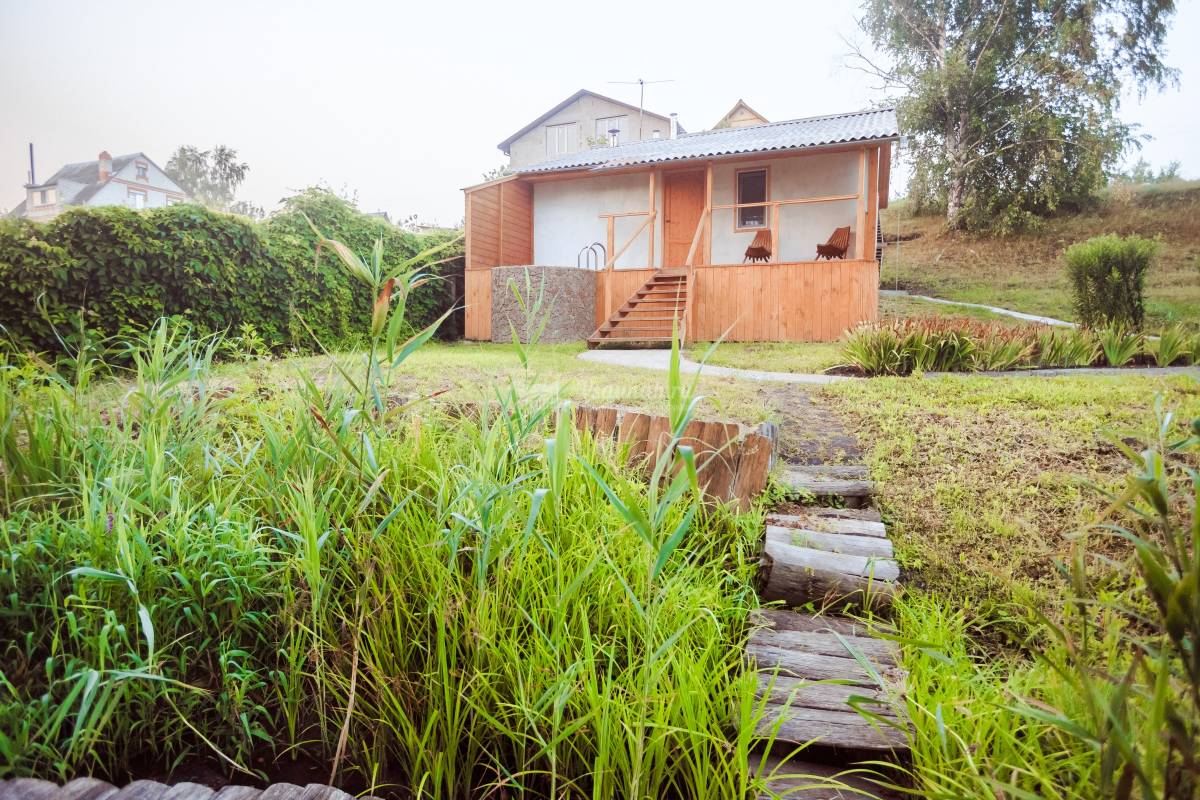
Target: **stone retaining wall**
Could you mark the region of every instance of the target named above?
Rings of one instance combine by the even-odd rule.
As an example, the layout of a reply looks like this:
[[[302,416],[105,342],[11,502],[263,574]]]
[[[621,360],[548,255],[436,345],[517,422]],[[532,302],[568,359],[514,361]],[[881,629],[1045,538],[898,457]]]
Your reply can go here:
[[[534,266],[506,266],[492,268],[492,313],[491,324],[492,342],[511,342],[513,327],[525,339],[526,319],[518,301],[509,285],[511,280],[523,296],[531,306],[544,286],[543,314],[548,316],[540,342],[549,343],[573,342],[587,339],[595,329],[596,272],[572,267]]]

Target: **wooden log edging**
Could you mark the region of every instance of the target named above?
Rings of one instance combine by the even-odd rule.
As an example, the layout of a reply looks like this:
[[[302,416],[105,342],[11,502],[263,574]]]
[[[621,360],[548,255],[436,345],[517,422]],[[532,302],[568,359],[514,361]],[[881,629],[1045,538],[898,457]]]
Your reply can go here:
[[[182,782],[172,785],[149,780],[137,780],[121,788],[107,782],[90,777],[79,777],[61,786],[50,781],[26,778],[0,781],[0,800],[355,800],[353,795],[331,786],[311,783],[304,786],[288,783],[276,783],[264,789],[242,785],[231,785],[216,789],[198,783]],[[367,797],[360,800],[379,800],[374,797]]]
[[[777,427],[767,422],[755,428],[732,422],[693,420],[684,429],[681,444],[693,447],[701,487],[709,498],[722,502],[735,502],[740,510],[748,510],[753,499],[765,489],[769,472],[773,464]],[[626,449],[626,461],[652,470],[669,444],[672,432],[669,418],[626,407],[577,405],[574,412],[576,429],[590,431],[598,441],[610,441]]]

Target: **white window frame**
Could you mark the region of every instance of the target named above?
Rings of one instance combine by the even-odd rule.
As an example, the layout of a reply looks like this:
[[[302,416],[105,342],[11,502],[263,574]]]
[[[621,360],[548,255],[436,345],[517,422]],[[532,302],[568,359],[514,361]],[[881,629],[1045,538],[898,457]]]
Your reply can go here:
[[[616,144],[624,144],[630,142],[629,123],[629,114],[597,118],[595,122],[595,137],[597,141],[606,140],[610,145],[614,143],[608,140],[609,130],[615,127],[619,130]]]
[[[148,180],[148,169],[149,165],[147,162],[137,161],[135,164],[135,178],[138,180]]]
[[[579,123],[574,122],[551,125],[546,125],[544,129],[545,134],[546,152],[547,157],[554,157],[579,152]]]
[[[127,191],[127,197],[130,202],[130,206],[136,210],[144,209],[149,207],[149,198],[146,190],[129,187]],[[142,204],[138,206],[136,198],[141,198]]]

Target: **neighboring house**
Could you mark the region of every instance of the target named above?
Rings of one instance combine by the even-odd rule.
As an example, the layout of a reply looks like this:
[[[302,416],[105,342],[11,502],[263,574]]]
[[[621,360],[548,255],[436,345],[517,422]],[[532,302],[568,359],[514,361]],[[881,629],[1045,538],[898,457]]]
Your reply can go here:
[[[714,129],[735,127],[744,127],[769,123],[767,119],[746,104],[743,99],[739,99],[732,109],[728,112],[714,125]]]
[[[551,335],[561,339],[586,337],[591,345],[668,342],[674,316],[689,340],[825,341],[878,314],[878,267],[876,248],[879,209],[887,205],[892,143],[900,138],[895,111],[887,108],[714,130],[583,150],[520,165],[513,175],[466,189],[466,336],[475,339],[508,339],[514,312],[507,287],[514,266],[536,265],[555,301]],[[834,260],[818,260],[818,246]]]
[[[665,139],[671,135],[674,115],[664,116],[585,90],[580,90],[519,130],[499,144],[497,148],[510,157],[509,168],[517,170],[531,164],[601,146],[632,143],[649,139]]]
[[[33,220],[48,220],[71,206],[98,206],[121,205],[136,209],[160,207],[189,201],[187,193],[147,156],[140,152],[114,158],[106,151],[102,151],[97,160],[69,164],[61,168],[46,181],[26,184],[26,199],[10,212],[11,217],[26,217]]]

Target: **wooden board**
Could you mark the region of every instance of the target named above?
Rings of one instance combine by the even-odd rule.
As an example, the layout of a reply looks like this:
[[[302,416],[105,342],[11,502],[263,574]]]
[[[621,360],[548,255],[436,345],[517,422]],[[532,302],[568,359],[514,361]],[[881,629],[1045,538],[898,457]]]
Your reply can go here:
[[[797,754],[796,758],[789,758],[791,746],[781,744],[759,760],[751,756],[751,770],[757,769],[757,775],[764,783],[764,787],[757,795],[757,800],[775,800],[780,797],[786,800],[868,800],[873,797],[890,799],[896,796],[880,789],[876,782],[889,780],[871,768],[821,764],[808,760],[809,753]]]
[[[875,485],[871,480],[851,479],[827,476],[803,466],[791,465],[782,471],[780,479],[784,486],[793,492],[821,497],[829,496],[860,499],[868,498],[875,494]]]
[[[465,314],[464,335],[466,339],[476,341],[490,341],[492,337],[492,277],[490,269],[486,270],[465,270],[464,275],[464,296]]]
[[[862,322],[875,320],[878,315],[878,268],[873,259],[856,260],[713,266],[697,266],[694,271],[694,291],[689,306],[693,311],[692,339],[699,341],[714,341],[728,331],[725,341],[835,341],[846,331]]]
[[[839,533],[857,536],[867,536],[881,538],[887,535],[886,527],[883,523],[870,520],[850,518],[838,515],[823,514],[814,509],[800,514],[767,514],[766,521],[769,526],[793,528],[802,528],[814,531],[830,533]]]
[[[895,561],[828,552],[795,546],[768,539],[765,543],[760,572],[761,596],[766,601],[780,601],[791,607],[801,607],[811,603],[819,605],[869,605],[879,608],[889,606],[895,591],[895,581],[898,576],[898,566]]]
[[[891,559],[894,554],[891,542],[886,537],[852,535],[841,533],[822,532],[798,527],[790,527],[767,525],[765,539],[786,544],[837,553]]]

